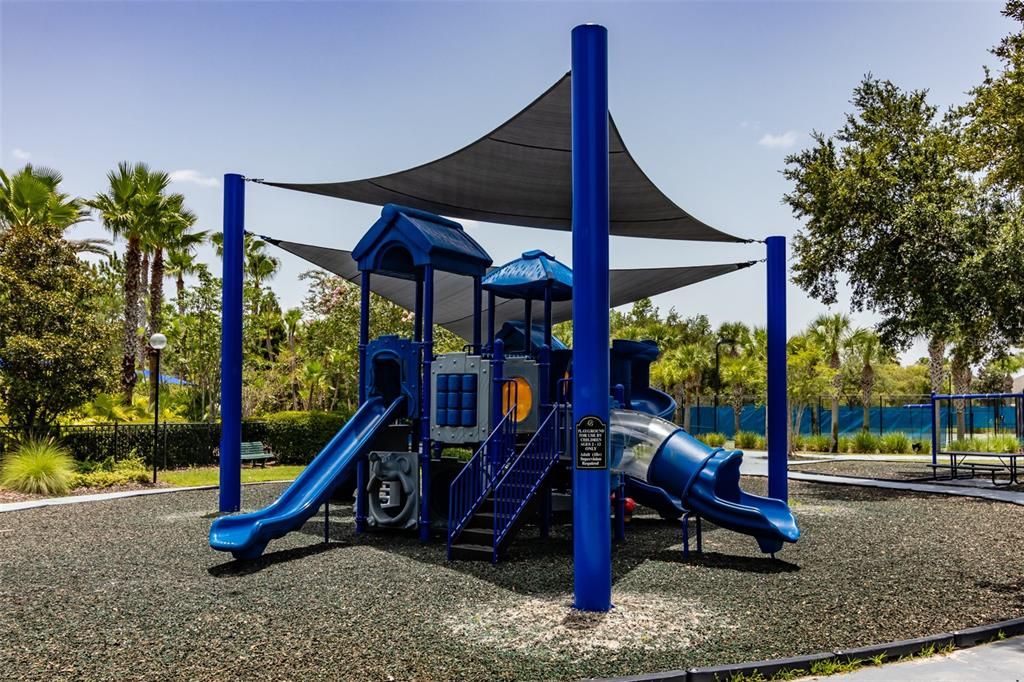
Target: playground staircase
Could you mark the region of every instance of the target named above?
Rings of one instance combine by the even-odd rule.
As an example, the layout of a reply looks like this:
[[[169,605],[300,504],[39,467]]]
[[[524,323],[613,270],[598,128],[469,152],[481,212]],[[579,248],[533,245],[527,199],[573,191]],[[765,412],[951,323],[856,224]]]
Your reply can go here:
[[[544,489],[546,480],[561,453],[567,412],[556,407],[551,409],[530,441],[520,450],[516,450],[514,436],[509,445],[506,434],[499,434],[500,424],[451,484],[448,536],[448,559],[488,560],[496,563],[522,523],[527,509],[538,492]]]

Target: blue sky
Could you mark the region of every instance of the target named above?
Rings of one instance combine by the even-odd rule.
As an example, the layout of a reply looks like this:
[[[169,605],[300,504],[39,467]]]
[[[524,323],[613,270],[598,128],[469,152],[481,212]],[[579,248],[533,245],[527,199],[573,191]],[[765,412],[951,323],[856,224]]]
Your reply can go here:
[[[867,71],[908,88],[926,88],[941,107],[961,102],[994,60],[987,50],[1015,26],[1000,15],[1001,3],[933,3],[729,3],[131,2],[3,2],[0,12],[0,166],[11,169],[29,161],[63,171],[66,191],[86,197],[104,189],[106,172],[122,160],[142,160],[171,173],[205,229],[218,230],[221,218],[221,176],[226,172],[284,181],[328,181],[360,178],[406,168],[444,155],[496,127],[558,79],[569,68],[569,31],[577,23],[598,22],[608,26],[610,43],[610,107],[627,145],[649,176],[684,209],[716,227],[746,237],[794,234],[800,225],[780,202],[788,183],[780,176],[784,156],[806,144],[812,128],[831,132],[841,125],[852,88]],[[247,229],[300,241],[350,249],[379,213],[376,207],[253,185],[247,187]],[[763,265],[656,298],[656,304],[723,322],[764,320]],[[761,259],[764,247],[613,238],[612,267],[649,267]],[[529,248],[542,248],[570,262],[569,234],[468,222],[467,226],[500,264]],[[302,303],[304,262],[282,252],[282,268],[273,285],[287,308]],[[789,295],[789,325],[794,332],[825,309],[794,287]],[[100,236],[104,230],[95,223],[76,227],[76,236]],[[919,344],[906,357],[921,355]]]

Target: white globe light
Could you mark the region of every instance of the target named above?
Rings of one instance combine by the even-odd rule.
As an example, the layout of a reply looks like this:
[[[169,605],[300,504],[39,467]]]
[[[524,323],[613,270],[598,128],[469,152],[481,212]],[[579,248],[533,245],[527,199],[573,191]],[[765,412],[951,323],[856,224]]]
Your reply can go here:
[[[149,342],[150,347],[154,349],[159,351],[166,347],[167,343],[167,338],[164,334],[160,333],[155,333],[150,337]]]

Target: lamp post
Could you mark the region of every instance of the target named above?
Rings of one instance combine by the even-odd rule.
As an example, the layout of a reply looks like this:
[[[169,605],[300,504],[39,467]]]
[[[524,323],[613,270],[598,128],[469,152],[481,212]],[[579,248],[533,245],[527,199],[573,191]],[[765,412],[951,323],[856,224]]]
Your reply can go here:
[[[737,342],[733,339],[719,339],[715,346],[715,391],[713,399],[713,431],[718,433],[718,418],[719,394],[721,386],[720,373],[720,349],[722,345],[729,345],[734,346]]]
[[[156,484],[157,480],[157,457],[159,437],[159,408],[160,386],[160,366],[161,352],[167,345],[167,337],[161,333],[154,333],[149,340],[149,347],[155,351],[155,370],[153,380],[155,381],[154,402],[154,431],[152,455],[153,465],[153,483]]]

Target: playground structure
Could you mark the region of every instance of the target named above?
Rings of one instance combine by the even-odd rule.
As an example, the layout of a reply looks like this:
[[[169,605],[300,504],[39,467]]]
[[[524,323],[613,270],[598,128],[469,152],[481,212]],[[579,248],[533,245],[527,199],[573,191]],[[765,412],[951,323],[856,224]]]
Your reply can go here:
[[[423,543],[443,529],[449,558],[498,561],[521,526],[534,519],[545,535],[557,501],[572,512],[577,609],[602,611],[610,608],[612,498],[617,536],[622,537],[627,495],[670,519],[697,517],[754,538],[763,552],[773,554],[800,535],[786,502],[785,245],[782,237],[767,238],[769,498],[751,495],[739,489],[740,452],[708,447],[668,420],[677,408],[671,397],[650,386],[649,367],[660,351],[653,342],[609,341],[609,225],[626,235],[671,238],[661,227],[609,215],[609,165],[632,162],[626,169],[647,180],[626,154],[609,159],[610,140],[622,147],[607,108],[607,35],[603,27],[590,25],[574,28],[571,104],[571,219],[575,272],[544,252],[532,251],[494,270],[488,253],[455,222],[423,208],[443,199],[421,200],[417,208],[385,202],[381,216],[351,252],[361,278],[359,410],[276,502],[260,511],[216,519],[210,531],[210,546],[246,560],[260,556],[270,541],[296,529],[329,502],[334,491],[354,472],[356,531],[417,531]],[[221,512],[239,510],[238,460],[240,412],[241,251],[244,207],[244,178],[230,174],[225,178],[224,289],[222,372]],[[433,343],[437,281],[454,276],[470,280],[472,328],[463,351],[437,355]],[[370,339],[369,294],[380,278],[403,280],[413,291],[414,332],[411,340],[388,336]],[[553,305],[571,300],[573,327],[572,350],[553,336]],[[742,241],[703,225],[670,203],[678,223],[696,235],[679,238]],[[510,301],[522,301],[522,318],[496,323]],[[507,218],[498,222],[563,228],[565,219],[544,224]],[[474,455],[467,461],[445,455],[446,450],[470,448]],[[497,212],[477,208],[462,214],[494,220]],[[533,302],[543,302],[541,322],[534,322]],[[360,185],[355,197],[376,204]],[[654,202],[668,202],[652,185]],[[497,133],[528,117],[519,115]],[[302,190],[329,193],[321,187]]]
[[[415,209],[389,205],[353,251],[368,292],[371,276],[402,278],[422,293],[411,340],[386,335],[369,341],[369,308],[365,300],[361,310],[360,409],[276,503],[261,511],[217,520],[211,532],[211,546],[250,560],[260,555],[269,541],[297,528],[329,500],[333,491],[354,466],[356,473],[356,529],[417,529],[425,542],[435,526],[444,525],[449,558],[498,561],[521,524],[533,515],[544,534],[551,522],[552,494],[570,495],[572,466],[609,469],[612,474],[607,494],[624,503],[627,495],[672,520],[691,512],[722,527],[753,536],[764,552],[773,553],[799,537],[795,521],[784,502],[750,495],[739,490],[740,452],[708,447],[668,420],[677,411],[674,399],[649,385],[649,366],[660,354],[655,342],[613,340],[610,351],[611,379],[606,395],[615,396],[608,427],[585,422],[573,429],[570,420],[573,353],[552,335],[551,301],[572,297],[573,271],[544,252],[533,251],[488,273],[491,257],[455,222]],[[474,291],[486,291],[491,312],[498,297],[523,301],[523,321],[477,333],[463,352],[434,355],[431,342],[433,273],[443,271],[472,278]],[[472,449],[475,454],[465,463],[443,453],[449,448]],[[533,300],[544,301],[542,323],[532,323]],[[615,505],[617,527],[622,534],[623,504]],[[480,330],[483,306],[474,306],[475,329]],[[389,449],[389,444],[404,441],[419,448]]]

